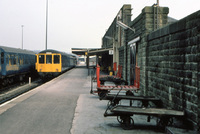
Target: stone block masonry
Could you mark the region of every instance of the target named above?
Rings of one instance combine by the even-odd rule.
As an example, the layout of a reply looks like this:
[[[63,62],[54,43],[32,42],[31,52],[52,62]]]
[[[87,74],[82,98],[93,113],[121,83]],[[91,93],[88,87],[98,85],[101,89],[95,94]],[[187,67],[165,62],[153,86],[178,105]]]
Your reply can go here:
[[[200,10],[178,21],[169,21],[168,12],[169,14],[169,8],[165,7],[151,6],[153,7],[144,7],[141,13],[131,22],[131,5],[125,5],[120,10],[106,33],[104,37],[109,36],[115,39],[114,43],[104,38],[102,47],[105,48],[109,46],[110,47],[116,48],[113,57],[113,62],[118,62],[118,64],[123,66],[123,72],[122,76],[129,84],[133,84],[134,74],[134,66],[136,65],[140,67],[140,91],[141,95],[148,95],[160,98],[164,103],[165,107],[177,110],[185,110],[187,118],[191,123],[193,128],[197,129],[200,124],[200,22]],[[123,29],[115,24],[120,13],[125,14],[120,16],[120,21],[132,28],[135,32],[129,29]],[[136,45],[136,52],[133,52],[133,46],[135,50]]]
[[[161,98],[163,101],[166,107],[168,107],[179,110],[185,110],[188,118],[194,125],[200,122],[200,112],[199,107],[200,100],[198,97],[197,93],[200,92],[200,45],[200,11],[198,11],[181,20],[153,32],[148,35],[147,58],[147,76],[148,95],[153,95]]]
[[[135,29],[135,33],[129,29],[126,34],[126,39],[127,43],[132,40],[138,37],[140,37],[140,41],[136,42],[137,56],[137,65],[140,66],[140,85],[142,94],[146,95],[147,87],[147,76],[146,78],[147,73],[146,69],[147,63],[147,47],[148,43],[147,38],[148,34],[153,31],[155,27],[162,27],[167,24],[167,16],[169,12],[169,8],[165,7],[149,7],[145,7],[140,15],[129,24],[130,26],[131,27]],[[130,62],[131,57],[130,52],[130,46],[127,46],[127,62],[126,66],[128,74],[131,74],[129,72],[131,71]],[[130,75],[127,76],[127,80],[130,84],[131,77]],[[155,13],[155,9],[156,11],[157,9],[158,8],[159,12],[158,14]],[[159,23],[155,23],[155,16],[157,20],[156,21]]]

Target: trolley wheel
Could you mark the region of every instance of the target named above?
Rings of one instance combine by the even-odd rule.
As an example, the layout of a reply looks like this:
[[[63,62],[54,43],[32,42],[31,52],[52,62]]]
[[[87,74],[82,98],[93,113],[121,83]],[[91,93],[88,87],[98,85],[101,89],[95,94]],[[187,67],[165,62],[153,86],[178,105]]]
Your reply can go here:
[[[111,110],[115,105],[112,101],[108,101],[107,108],[109,110]]]
[[[110,105],[110,107],[114,107],[116,104],[111,100],[109,100],[107,104],[108,108]]]
[[[115,106],[119,104],[119,100],[109,100],[107,106],[111,106],[109,105]]]
[[[98,93],[98,94],[100,98],[101,99],[102,99],[107,95],[108,91],[103,91],[105,90],[101,91]]]
[[[200,132],[200,122],[198,122],[197,125],[198,126],[197,131]]]
[[[123,121],[120,116],[117,116],[117,120],[121,125],[123,122]]]
[[[166,116],[158,118],[157,119],[157,125],[161,127],[169,126],[173,124],[173,118],[167,117],[168,116],[164,117]]]
[[[120,85],[128,85],[128,82],[127,82],[123,80],[120,82]]]
[[[121,122],[122,122],[121,125],[124,130],[131,130],[133,128],[134,124],[134,120],[129,116],[124,116],[122,117],[121,115],[120,119],[122,119],[118,121]]]

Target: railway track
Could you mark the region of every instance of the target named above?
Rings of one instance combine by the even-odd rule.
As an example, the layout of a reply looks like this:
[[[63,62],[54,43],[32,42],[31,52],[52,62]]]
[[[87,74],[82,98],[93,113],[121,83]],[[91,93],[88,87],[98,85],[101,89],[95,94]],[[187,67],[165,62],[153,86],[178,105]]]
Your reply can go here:
[[[6,87],[1,88],[0,91],[0,104],[5,103],[5,102],[10,100],[28,91],[29,91],[34,88],[43,84],[45,83],[40,79],[36,79],[38,80],[35,80],[31,83],[29,84],[28,82],[21,84],[23,83],[16,83],[12,85],[10,85]]]
[[[41,85],[57,77],[45,78],[47,79],[42,79],[38,77],[34,77],[33,83],[32,81],[30,85],[29,82],[25,81],[24,82],[20,82],[9,85],[5,87],[0,87],[0,104],[2,104],[22,94],[26,92],[32,90],[30,89],[36,88],[36,87]],[[61,73],[62,74],[71,69],[71,68]]]

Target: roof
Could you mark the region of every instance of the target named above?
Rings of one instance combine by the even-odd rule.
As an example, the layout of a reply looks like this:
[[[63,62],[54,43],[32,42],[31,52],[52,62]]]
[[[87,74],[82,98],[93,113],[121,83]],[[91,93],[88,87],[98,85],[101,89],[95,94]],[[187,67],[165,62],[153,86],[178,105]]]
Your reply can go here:
[[[48,50],[44,50],[38,53],[49,53],[47,52],[56,53],[63,53],[56,50],[50,49],[46,49]]]
[[[179,21],[174,18],[168,16],[168,24],[170,24],[174,22]]]
[[[4,46],[0,46],[0,48],[3,52],[16,53],[28,54],[32,54],[34,55],[36,54],[32,51],[23,49],[15,48],[8,47]]]
[[[63,55],[64,55],[77,56],[75,54],[67,53],[55,50],[51,49],[46,49],[48,50],[44,50],[40,52],[39,51],[39,55],[41,53],[49,53],[47,52],[52,53],[59,53]]]
[[[109,52],[111,50],[113,50],[113,48],[101,48],[99,49],[94,49],[89,51],[88,54],[91,55],[104,54],[102,53]]]
[[[73,54],[81,55],[85,55],[86,52],[88,52],[88,49],[86,48],[72,48],[71,51]]]

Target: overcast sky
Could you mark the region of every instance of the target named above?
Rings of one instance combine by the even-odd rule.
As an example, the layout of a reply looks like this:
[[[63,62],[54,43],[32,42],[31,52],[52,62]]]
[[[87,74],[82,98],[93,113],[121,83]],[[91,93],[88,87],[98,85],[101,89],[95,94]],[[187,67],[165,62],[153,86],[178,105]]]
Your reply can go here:
[[[133,9],[132,12],[132,20],[140,14],[142,9],[146,6],[152,6],[157,0],[48,0],[49,4],[48,21],[48,49],[55,49],[61,51],[70,52],[71,48],[101,48],[101,39],[117,14],[121,7],[125,4],[131,4]],[[23,43],[24,49],[35,50],[45,50],[46,10],[46,0],[0,0],[0,46],[5,46],[18,48],[22,48],[22,25],[24,25],[23,30]],[[180,19],[196,11],[200,10],[200,0],[160,0],[160,6],[165,7],[163,6],[169,7],[169,16],[176,19]]]

